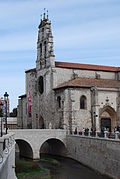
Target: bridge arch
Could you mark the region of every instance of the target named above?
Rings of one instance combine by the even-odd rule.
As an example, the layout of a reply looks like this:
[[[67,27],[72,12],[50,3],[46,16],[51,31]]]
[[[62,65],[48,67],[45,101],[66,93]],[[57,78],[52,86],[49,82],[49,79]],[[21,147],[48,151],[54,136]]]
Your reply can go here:
[[[42,154],[49,154],[53,155],[66,156],[67,154],[67,148],[65,144],[61,139],[55,138],[50,138],[48,139],[43,142],[42,143],[40,147],[40,158]]]
[[[33,159],[33,150],[31,145],[28,141],[21,139],[17,139],[15,140],[18,145],[19,149],[19,155],[22,157],[29,158]]]

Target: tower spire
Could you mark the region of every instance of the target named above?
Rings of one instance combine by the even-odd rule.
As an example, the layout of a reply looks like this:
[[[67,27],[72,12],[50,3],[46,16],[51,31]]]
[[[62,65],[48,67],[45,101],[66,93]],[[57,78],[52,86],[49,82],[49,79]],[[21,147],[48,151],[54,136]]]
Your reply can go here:
[[[41,20],[38,31],[38,35],[37,48],[37,62],[36,60],[37,69],[41,69],[51,67],[49,66],[54,66],[55,64],[55,58],[53,44],[53,39],[51,27],[51,23],[48,18],[48,9],[47,11],[44,7],[44,12],[42,16],[41,15]]]
[[[44,8],[44,12],[43,19],[45,19],[46,12],[45,14],[45,12],[46,8]]]
[[[42,21],[42,13],[41,15],[41,23]]]
[[[48,9],[47,11],[47,21],[48,19]]]

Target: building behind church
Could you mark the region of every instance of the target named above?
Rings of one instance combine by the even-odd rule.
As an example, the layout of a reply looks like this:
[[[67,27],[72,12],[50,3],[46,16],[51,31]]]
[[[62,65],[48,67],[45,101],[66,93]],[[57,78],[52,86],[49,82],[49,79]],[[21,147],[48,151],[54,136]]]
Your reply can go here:
[[[100,132],[102,125],[110,130],[114,130],[115,127],[119,124],[120,120],[120,68],[118,67],[82,64],[55,61],[55,58],[53,44],[53,38],[51,28],[51,23],[48,18],[48,16],[44,12],[43,20],[42,18],[38,30],[37,52],[36,67],[32,69],[25,71],[26,77],[26,90],[24,95],[19,96],[18,105],[18,128],[57,128],[73,130],[77,127],[78,130],[82,130],[84,128],[92,128]]]

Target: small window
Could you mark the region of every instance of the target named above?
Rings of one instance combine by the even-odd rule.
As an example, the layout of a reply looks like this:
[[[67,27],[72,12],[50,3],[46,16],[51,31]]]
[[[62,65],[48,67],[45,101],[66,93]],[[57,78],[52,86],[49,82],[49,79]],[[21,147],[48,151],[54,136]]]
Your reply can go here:
[[[80,101],[80,109],[87,109],[87,100],[85,96],[83,96],[85,95],[81,96]]]
[[[44,28],[42,28],[42,33],[44,33]]]
[[[42,44],[40,44],[40,56],[42,56]]]
[[[44,91],[44,80],[42,76],[40,76],[38,82],[38,89],[41,95]]]
[[[42,38],[44,38],[44,28],[42,28]]]
[[[61,108],[61,97],[59,95],[57,98],[58,108]]]
[[[44,56],[46,59],[46,51],[47,49],[46,44],[46,40],[44,43]]]

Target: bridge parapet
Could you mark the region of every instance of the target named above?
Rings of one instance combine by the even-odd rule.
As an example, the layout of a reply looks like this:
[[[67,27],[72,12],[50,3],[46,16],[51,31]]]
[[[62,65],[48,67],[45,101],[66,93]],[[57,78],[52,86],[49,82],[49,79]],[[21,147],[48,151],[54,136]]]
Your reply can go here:
[[[15,139],[21,139],[19,138],[32,140],[36,139],[39,140],[43,140],[43,141],[48,139],[51,138],[58,138],[64,141],[65,141],[66,137],[66,130],[58,129],[18,129],[14,130],[9,130],[9,133],[11,133],[11,132],[15,134]]]
[[[120,142],[120,132],[116,131],[117,132],[110,132],[106,131],[102,132],[95,131],[93,132],[89,131],[85,132],[83,131],[79,132],[75,131],[71,131],[70,135],[72,135],[84,137],[101,138],[99,139],[103,138],[101,139],[105,139],[109,140],[107,139],[114,140],[119,140]]]
[[[14,133],[10,133],[12,134],[2,135],[4,136],[0,137],[0,178],[12,179],[16,179],[15,172],[15,146]]]
[[[18,129],[14,130],[9,130],[9,133],[14,132],[15,134],[15,139],[17,143],[17,140],[26,142],[31,147],[28,148],[31,148],[33,155],[31,153],[32,158],[35,159],[39,159],[40,155],[40,149],[43,143],[50,139],[57,139],[61,141],[66,147],[66,130],[60,129]],[[26,145],[26,149],[27,151],[27,147],[28,145]]]

